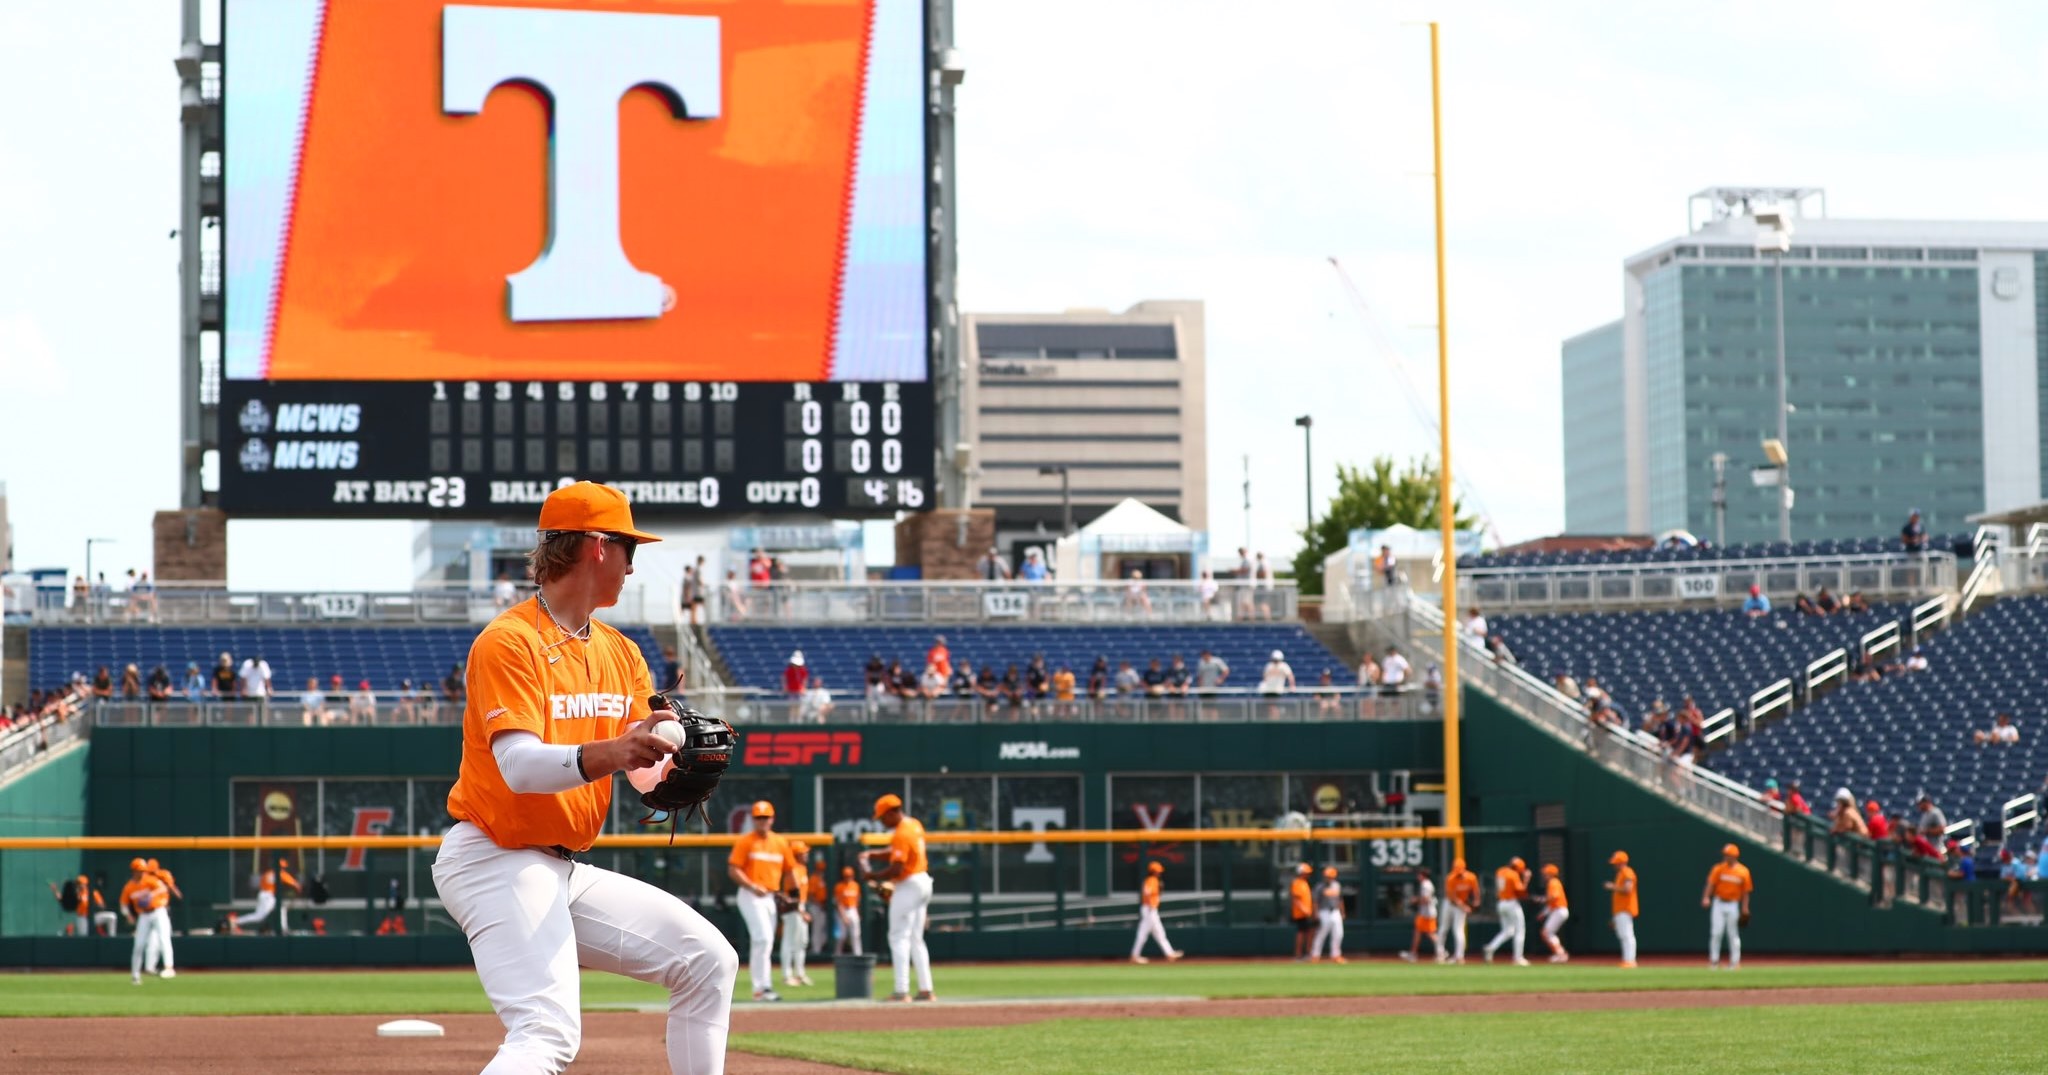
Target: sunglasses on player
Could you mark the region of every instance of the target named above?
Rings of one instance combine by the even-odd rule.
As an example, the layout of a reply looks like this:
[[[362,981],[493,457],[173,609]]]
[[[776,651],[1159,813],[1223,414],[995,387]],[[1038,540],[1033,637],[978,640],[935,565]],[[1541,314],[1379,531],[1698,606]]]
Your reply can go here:
[[[616,544],[623,548],[626,561],[629,566],[633,564],[638,542],[632,538],[620,535],[602,532],[593,534],[601,541]]]

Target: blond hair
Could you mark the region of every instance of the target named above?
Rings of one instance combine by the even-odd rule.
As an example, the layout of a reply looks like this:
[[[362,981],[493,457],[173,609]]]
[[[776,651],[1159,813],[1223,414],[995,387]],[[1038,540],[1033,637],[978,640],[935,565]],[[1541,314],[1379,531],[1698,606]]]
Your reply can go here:
[[[530,579],[538,585],[543,585],[565,576],[575,566],[583,547],[580,539],[596,535],[580,531],[557,531],[544,534],[527,558],[527,573]]]

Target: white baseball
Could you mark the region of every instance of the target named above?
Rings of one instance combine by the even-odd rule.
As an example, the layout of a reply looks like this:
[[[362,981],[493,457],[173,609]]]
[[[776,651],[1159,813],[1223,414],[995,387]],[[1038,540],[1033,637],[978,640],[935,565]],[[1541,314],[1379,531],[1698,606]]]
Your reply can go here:
[[[683,727],[679,722],[671,719],[664,719],[654,724],[650,731],[655,735],[665,740],[673,747],[679,748],[684,740],[685,734]]]

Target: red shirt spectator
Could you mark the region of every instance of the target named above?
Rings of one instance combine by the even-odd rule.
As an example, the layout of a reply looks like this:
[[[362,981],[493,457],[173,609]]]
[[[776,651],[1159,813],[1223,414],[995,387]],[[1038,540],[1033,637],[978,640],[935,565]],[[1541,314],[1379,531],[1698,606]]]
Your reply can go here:
[[[783,693],[794,696],[802,694],[808,686],[809,676],[804,655],[801,650],[793,652],[783,672]]]
[[[1892,831],[1890,821],[1883,813],[1877,801],[1873,800],[1866,804],[1866,819],[1870,835],[1873,840],[1884,839],[1890,837]]]
[[[1786,809],[1791,813],[1805,815],[1811,815],[1810,805],[1804,798],[1800,791],[1798,782],[1794,781],[1787,785]]]
[[[754,588],[765,588],[772,582],[773,574],[772,563],[761,550],[755,549],[749,561],[748,572],[750,583]]]
[[[933,645],[929,648],[926,657],[926,664],[936,668],[942,676],[950,678],[953,670],[946,638],[942,635],[934,637]]]
[[[1912,855],[1933,859],[1939,859],[1943,857],[1940,851],[1922,834],[1916,831],[1907,831],[1902,842]]]

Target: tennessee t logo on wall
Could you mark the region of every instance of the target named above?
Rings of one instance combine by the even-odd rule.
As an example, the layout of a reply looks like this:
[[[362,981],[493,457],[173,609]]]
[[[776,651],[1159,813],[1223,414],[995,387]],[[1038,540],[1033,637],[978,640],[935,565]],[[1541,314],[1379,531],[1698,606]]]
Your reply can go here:
[[[620,238],[620,98],[637,86],[657,89],[678,118],[700,120],[720,115],[719,19],[686,15],[452,6],[443,11],[442,109],[449,114],[477,114],[494,88],[509,81],[536,85],[548,97],[548,244],[531,266],[508,276],[508,314],[514,322],[654,318],[663,313],[665,284],[658,276],[636,270],[626,256]]]

